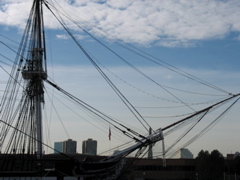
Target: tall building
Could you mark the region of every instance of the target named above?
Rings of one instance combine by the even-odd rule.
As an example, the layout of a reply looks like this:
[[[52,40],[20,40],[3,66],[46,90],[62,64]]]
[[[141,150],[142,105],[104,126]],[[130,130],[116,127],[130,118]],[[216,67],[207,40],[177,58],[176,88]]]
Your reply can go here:
[[[55,142],[54,145],[54,153],[76,153],[77,146],[77,142],[72,140],[73,139],[68,139],[67,141],[59,142]]]
[[[63,142],[54,142],[54,152],[55,154],[60,153],[64,152],[63,151]]]
[[[181,148],[178,153],[178,157],[181,159],[193,159],[193,154],[187,149]]]
[[[89,139],[82,142],[82,154],[93,155],[97,155],[97,141],[95,140]]]
[[[63,153],[76,153],[77,146],[77,142],[72,140],[73,139],[68,139],[67,141],[63,141]]]

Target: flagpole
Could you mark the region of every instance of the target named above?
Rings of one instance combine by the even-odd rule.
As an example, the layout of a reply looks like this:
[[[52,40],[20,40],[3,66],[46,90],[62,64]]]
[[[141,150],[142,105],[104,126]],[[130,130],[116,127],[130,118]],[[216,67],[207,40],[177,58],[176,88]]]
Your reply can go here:
[[[111,150],[111,128],[109,124],[109,135],[108,133],[109,141],[109,150]]]

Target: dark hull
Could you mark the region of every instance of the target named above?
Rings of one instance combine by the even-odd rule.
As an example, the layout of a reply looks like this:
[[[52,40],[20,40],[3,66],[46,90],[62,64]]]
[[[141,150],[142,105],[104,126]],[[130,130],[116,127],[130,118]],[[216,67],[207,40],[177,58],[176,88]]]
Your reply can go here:
[[[65,157],[61,157],[61,155],[45,155],[40,159],[34,155],[6,155],[0,154],[0,177],[58,177],[58,179],[62,179],[64,177],[81,177],[85,179],[116,179],[120,174],[124,164],[124,159],[120,159],[110,162],[102,162],[103,157],[97,157],[99,156],[92,157],[88,157],[81,155],[74,155],[70,158]]]

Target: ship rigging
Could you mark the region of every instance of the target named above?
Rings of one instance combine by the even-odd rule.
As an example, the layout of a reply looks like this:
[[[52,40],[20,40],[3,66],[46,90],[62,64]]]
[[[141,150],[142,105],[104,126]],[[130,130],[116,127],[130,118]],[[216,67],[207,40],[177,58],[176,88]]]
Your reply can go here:
[[[130,51],[155,64],[164,67],[181,75],[224,94],[224,98],[200,110],[196,110],[190,105],[172,93],[169,89],[174,90],[178,90],[159,83],[144,72],[138,67],[135,66],[99,40],[75,19],[60,11],[51,3],[45,0],[34,0],[22,39],[14,61],[12,70],[9,74],[9,79],[1,101],[0,121],[1,125],[0,138],[1,151],[0,176],[7,177],[11,175],[25,177],[38,176],[42,177],[46,172],[47,166],[54,163],[53,168],[48,174],[52,176],[60,176],[60,171],[65,173],[69,176],[98,179],[115,179],[120,175],[125,163],[124,158],[135,151],[135,158],[144,155],[148,146],[152,146],[161,141],[172,132],[189,125],[189,126],[166,150],[162,142],[162,152],[161,154],[163,158],[170,150],[205,118],[209,113],[225,104],[231,102],[212,122],[182,146],[185,147],[200,137],[214,126],[236,103],[239,99],[240,94],[233,94],[176,68],[164,62],[142,53],[137,48],[133,48],[119,44],[125,49]],[[45,105],[45,98],[46,85],[48,85],[69,99],[74,104],[88,113],[91,117],[99,119],[102,122],[131,139],[134,144],[120,150],[111,155],[97,158],[97,161],[85,161],[82,159],[77,159],[66,154],[61,154],[64,159],[60,159],[49,158],[44,155],[44,147],[54,149],[43,141],[43,109]],[[72,39],[78,48],[110,87],[116,95],[141,126],[145,129],[145,134],[141,133],[110,116],[65,90],[52,80],[47,71],[47,53],[43,15],[43,6],[54,16],[62,27]],[[95,41],[132,70],[162,89],[168,94],[172,96],[174,100],[192,111],[190,114],[185,115],[182,119],[165,126],[153,128],[147,120],[133,104],[115,84],[103,69],[104,65],[97,61],[86,49],[76,37],[72,31],[66,24],[65,20],[70,21],[83,32],[90,36]],[[64,169],[63,164],[67,164],[68,168]],[[153,131],[151,134],[147,134],[149,129]],[[196,92],[188,92],[190,93],[197,94]],[[21,164],[21,169],[17,166]],[[7,47],[7,44],[1,43]],[[119,79],[126,83],[123,79]]]

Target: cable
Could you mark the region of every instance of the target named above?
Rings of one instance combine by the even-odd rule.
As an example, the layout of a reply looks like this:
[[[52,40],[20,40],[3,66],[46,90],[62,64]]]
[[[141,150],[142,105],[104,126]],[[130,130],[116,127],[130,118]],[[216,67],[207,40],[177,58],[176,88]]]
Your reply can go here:
[[[132,50],[121,44],[121,46],[128,50],[133,52],[146,59],[151,61],[172,71],[181,75],[197,82],[201,84],[205,85],[221,92],[225,93],[229,95],[232,95],[232,93],[230,93],[220,88],[205,81],[201,80],[201,79],[186,72],[164,61],[150,54],[145,52],[134,46],[129,44],[128,45],[147,55],[165,64],[166,65],[160,64],[160,63],[153,60],[137,52]],[[197,94],[202,94],[200,93],[188,92],[190,93]],[[169,88],[177,90],[180,90],[175,88],[167,87]]]
[[[122,133],[131,138],[137,141],[140,141],[134,136],[137,136],[141,138],[145,138],[145,137],[136,132],[129,128],[118,122],[112,118],[101,112],[95,108],[84,102],[78,98],[72,95],[58,86],[52,82],[46,79],[45,81],[52,86],[58,90],[80,105],[87,110],[100,118],[105,121],[109,124],[110,124],[117,129],[121,131],[122,131]],[[115,123],[124,128],[131,133],[131,134],[121,129],[114,124],[112,123]],[[131,135],[132,134],[134,135]]]
[[[145,59],[150,61],[176,73],[202,84],[219,91],[225,93],[229,95],[231,95],[232,94],[224,90],[205,81],[201,80],[201,79],[186,72],[156,57],[132,45],[128,44],[127,45],[131,47],[132,49],[129,48],[123,44],[116,42],[114,43],[118,44],[121,47],[130,51],[139,56],[144,58]],[[56,2],[62,11],[63,11],[65,12],[60,14],[62,14],[76,25],[79,27],[86,33],[94,39],[105,47],[116,55],[119,56],[118,54],[102,43],[87,30],[93,29],[87,26],[89,26],[89,23],[85,23],[85,24],[76,20],[72,20],[74,19],[68,15],[66,11],[62,10],[64,9]],[[168,87],[167,88],[176,90],[190,93],[195,94],[203,95],[207,95],[216,96],[213,94],[205,94],[196,92],[192,92],[178,89],[167,86],[164,87]],[[104,35],[98,28],[98,33],[94,30],[98,35],[107,39],[109,39],[108,36]],[[59,7],[58,9],[55,7],[55,10],[58,11]],[[52,7],[54,7],[54,6],[55,5],[51,4]],[[120,57],[121,60],[124,60],[122,59],[124,58]],[[80,24],[84,25],[82,26],[78,25]],[[132,50],[134,49],[135,49],[138,51]],[[162,64],[158,63],[160,62],[164,64]],[[73,16],[76,17],[77,15]],[[142,54],[138,53],[141,52]],[[163,85],[162,85],[163,87],[165,86]]]
[[[0,121],[11,128],[12,128],[17,131],[23,134],[36,141],[39,141],[37,139],[22,131],[11,125],[0,119]],[[42,142],[40,143],[47,147],[57,152],[61,155],[66,157],[70,159],[72,159],[72,157],[68,156],[68,155],[58,151],[59,150],[55,149],[48,145]]]
[[[146,78],[151,81],[155,84],[162,88],[164,90],[176,99],[183,104],[184,104],[189,108],[194,111],[195,111],[194,109],[189,106],[179,98],[168,90],[162,85],[158,83],[141,71],[125,59],[110,48],[97,39],[96,37],[91,34],[86,30],[80,26],[76,22],[72,20],[74,24],[75,24],[80,28],[86,33],[108,50],[116,56],[134,70],[145,77]],[[135,110],[137,113],[146,124],[148,124],[140,114]],[[73,35],[69,34],[71,37],[75,39]],[[78,44],[80,43],[75,40],[74,41]],[[69,33],[70,31],[68,28],[67,32]],[[70,18],[66,16],[69,20],[71,20]],[[52,14],[57,18],[56,15]],[[94,61],[96,67],[97,66],[95,62]],[[86,56],[89,58],[91,57]],[[64,27],[65,29],[67,28],[65,27]],[[85,55],[87,54],[85,53],[84,53]],[[51,10],[50,11],[53,13]],[[81,49],[83,50],[82,47]],[[150,127],[149,124],[148,126]],[[147,131],[147,128],[146,129]]]
[[[134,107],[126,98],[118,89],[106,75],[96,63],[86,51],[83,47],[75,38],[70,31],[64,24],[64,22],[59,19],[48,6],[46,3],[47,8],[50,10],[50,11],[57,19],[59,22],[67,32],[77,45],[82,51],[85,55],[90,61],[93,65],[98,71],[110,86],[113,89],[123,102],[129,109],[133,114],[136,117],[146,130],[148,130],[144,124],[140,121],[143,120],[150,128],[150,126],[144,119],[141,115]]]

